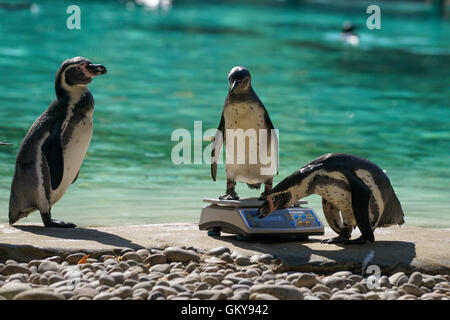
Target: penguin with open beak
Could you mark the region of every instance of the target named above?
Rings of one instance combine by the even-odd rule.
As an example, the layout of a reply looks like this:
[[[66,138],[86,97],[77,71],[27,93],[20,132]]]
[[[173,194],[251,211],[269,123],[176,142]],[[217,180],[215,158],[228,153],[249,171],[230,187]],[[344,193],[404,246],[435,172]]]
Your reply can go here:
[[[93,120],[94,100],[88,86],[94,77],[105,74],[107,69],[102,65],[96,64],[83,57],[77,57],[63,61],[56,75],[55,84],[56,98],[32,125],[21,144],[17,155],[15,170],[11,187],[9,211],[9,221],[11,225],[39,209],[43,223],[47,227],[59,227],[72,228],[77,226],[73,223],[56,220],[51,218],[51,208],[65,193],[71,184],[75,182],[78,176],[80,168],[90,143],[93,131]]]

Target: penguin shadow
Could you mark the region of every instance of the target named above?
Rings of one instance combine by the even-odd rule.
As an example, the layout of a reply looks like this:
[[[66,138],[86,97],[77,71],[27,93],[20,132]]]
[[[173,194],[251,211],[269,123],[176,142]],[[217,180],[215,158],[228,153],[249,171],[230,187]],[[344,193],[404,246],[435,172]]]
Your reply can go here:
[[[270,254],[281,261],[285,265],[287,270],[301,269],[307,271],[329,271],[348,270],[354,272],[362,272],[365,265],[378,265],[385,274],[391,274],[398,271],[406,271],[411,269],[411,264],[416,255],[415,243],[411,242],[382,240],[360,245],[328,244],[322,244],[320,239],[311,237],[307,240],[300,240],[293,237],[251,237],[244,241],[236,239],[235,235],[217,237],[223,241],[228,242],[239,248]]]
[[[15,225],[12,226],[24,232],[27,232],[43,236],[68,240],[81,240],[94,241],[106,245],[117,247],[139,249],[143,249],[144,247],[128,239],[109,233],[93,229],[79,227],[75,228],[50,228],[41,226],[29,225]]]

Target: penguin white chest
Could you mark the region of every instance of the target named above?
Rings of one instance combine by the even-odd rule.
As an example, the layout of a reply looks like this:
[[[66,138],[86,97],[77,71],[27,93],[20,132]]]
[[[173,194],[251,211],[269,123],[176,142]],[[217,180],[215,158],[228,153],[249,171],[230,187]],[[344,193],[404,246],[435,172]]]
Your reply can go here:
[[[93,131],[93,121],[92,112],[86,114],[82,119],[72,126],[70,125],[63,126],[62,137],[64,142],[64,135],[68,133],[67,143],[63,144],[64,171],[62,180],[58,188],[52,192],[51,202],[53,203],[57,201],[61,198],[77,176],[91,140]]]
[[[227,178],[251,184],[263,183],[268,180],[271,176],[262,175],[261,167],[260,150],[261,134],[260,129],[267,129],[265,118],[265,111],[261,106],[255,103],[231,103],[224,110],[226,147],[225,145],[226,157],[226,172]],[[266,138],[266,147],[263,153],[265,155],[271,155],[270,135],[265,130]]]

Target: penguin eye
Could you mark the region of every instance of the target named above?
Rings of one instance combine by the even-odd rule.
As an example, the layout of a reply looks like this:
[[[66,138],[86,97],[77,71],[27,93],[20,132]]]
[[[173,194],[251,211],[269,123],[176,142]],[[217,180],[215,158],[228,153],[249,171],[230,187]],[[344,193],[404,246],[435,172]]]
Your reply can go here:
[[[81,71],[81,67],[80,66],[76,66],[76,68],[74,68],[78,71]]]

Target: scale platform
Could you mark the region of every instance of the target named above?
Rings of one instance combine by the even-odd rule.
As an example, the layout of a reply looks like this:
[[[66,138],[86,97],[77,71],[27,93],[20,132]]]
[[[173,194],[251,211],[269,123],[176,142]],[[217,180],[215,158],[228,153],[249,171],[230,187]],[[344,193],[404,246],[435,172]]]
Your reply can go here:
[[[208,235],[213,236],[220,236],[221,232],[239,235],[238,238],[243,239],[253,236],[294,236],[298,238],[306,240],[309,235],[324,235],[324,226],[317,215],[312,208],[300,206],[308,201],[298,201],[294,206],[284,209],[276,211],[262,219],[257,217],[257,211],[259,207],[264,201],[257,198],[249,198],[238,200],[225,200],[206,198],[202,200],[210,204],[203,207],[199,223],[199,230],[208,230]]]

